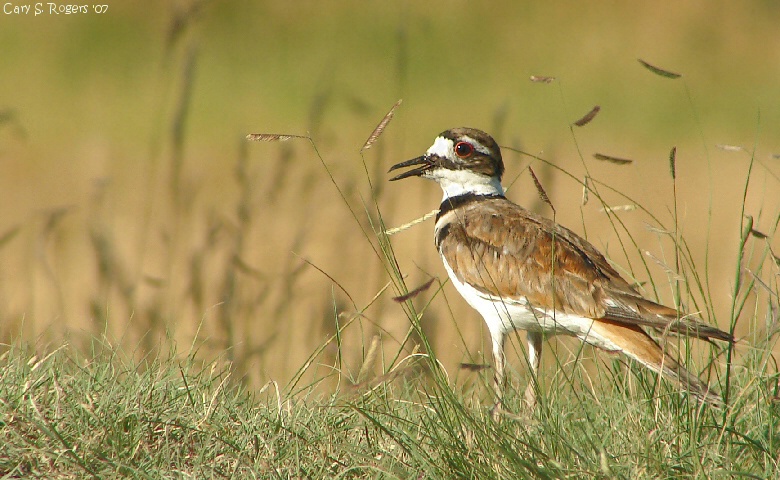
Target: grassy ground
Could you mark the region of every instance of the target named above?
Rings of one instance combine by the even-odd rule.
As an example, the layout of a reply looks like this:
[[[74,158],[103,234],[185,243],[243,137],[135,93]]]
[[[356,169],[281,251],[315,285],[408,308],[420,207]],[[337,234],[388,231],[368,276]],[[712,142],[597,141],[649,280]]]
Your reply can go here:
[[[725,411],[699,407],[643,373],[635,375],[616,363],[605,369],[611,380],[593,391],[581,376],[547,382],[550,394],[544,396],[536,415],[523,415],[517,391],[508,396],[508,409],[521,415],[506,415],[499,425],[491,420],[487,408],[474,401],[473,392],[454,389],[438,376],[426,380],[419,374],[433,365],[428,358],[407,359],[394,377],[357,387],[344,386],[329,396],[311,395],[309,386],[292,396],[273,382],[258,390],[246,390],[224,368],[194,361],[192,357],[150,358],[138,365],[109,345],[97,343],[89,356],[73,355],[66,346],[41,357],[21,348],[10,348],[0,360],[0,473],[8,477],[107,477],[118,475],[146,478],[178,477],[207,478],[563,478],[776,478],[779,472],[780,414],[778,376],[768,371],[766,352],[753,351],[740,365],[729,389],[732,401]]]
[[[437,359],[424,325],[427,307],[444,292],[436,287],[399,302],[410,326],[401,345],[414,344],[410,354],[403,346],[392,354],[377,335],[364,348],[360,367],[351,371],[344,362],[343,334],[361,317],[334,312],[335,333],[315,351],[285,386],[272,381],[258,388],[248,388],[229,352],[207,361],[198,340],[185,352],[172,345],[162,353],[137,360],[137,353],[94,338],[86,351],[66,345],[37,352],[22,342],[7,346],[0,365],[0,473],[10,477],[101,477],[117,475],[139,477],[338,478],[774,478],[780,473],[780,379],[772,352],[780,337],[777,319],[778,281],[761,281],[767,271],[776,276],[779,260],[749,217],[745,217],[737,256],[751,269],[737,271],[729,329],[733,330],[739,317],[750,322],[750,335],[733,347],[711,348],[703,358],[687,348],[687,341],[666,339],[669,347],[678,347],[693,371],[700,372],[724,395],[728,405],[721,409],[696,404],[654,375],[620,359],[601,356],[589,368],[584,360],[594,352],[589,348],[560,349],[541,379],[539,409],[529,413],[520,402],[523,381],[513,374],[501,423],[491,421],[486,387],[489,371],[478,365],[451,371]],[[369,214],[366,235],[394,290],[403,294],[409,290],[383,226],[378,203],[369,203],[365,212],[352,211],[358,224]],[[683,236],[674,243],[679,266],[674,277],[680,297],[705,312],[712,310],[708,292]],[[602,201],[595,184],[590,191],[594,201]],[[644,287],[650,291],[663,287],[654,283]],[[509,346],[523,349],[514,337]],[[469,370],[484,371],[485,375],[463,373]],[[331,176],[339,192],[343,187]],[[622,248],[634,248],[628,240]]]
[[[110,476],[114,471],[135,476],[385,476],[389,477],[518,476],[777,476],[777,399],[778,261],[780,96],[776,95],[777,7],[774,2],[655,5],[538,5],[435,2],[370,4],[348,0],[322,7],[314,2],[251,4],[236,2],[138,2],[110,5],[106,16],[4,16],[0,44],[6,46],[0,94],[0,364],[0,471],[11,476]],[[556,208],[556,220],[586,236],[650,297],[687,308],[743,339],[730,351],[670,340],[689,366],[729,396],[728,410],[698,410],[652,376],[568,340],[551,340],[543,361],[542,408],[529,417],[516,400],[527,381],[519,336],[508,344],[512,383],[507,416],[499,426],[487,420],[489,346],[481,320],[451,289],[432,245],[430,221],[388,238],[381,233],[435,208],[441,196],[434,184],[386,184],[388,165],[421,154],[439,131],[461,124],[488,129],[502,144],[534,155],[505,151],[510,199],[551,216],[525,170],[531,164]],[[370,150],[358,152],[371,130],[398,98],[404,99],[393,121]],[[251,145],[244,137],[251,132],[308,134],[314,139]],[[676,80],[658,75],[640,65],[637,57],[684,75]],[[433,279],[433,286],[405,303],[391,299]],[[624,167],[592,158],[595,152],[634,159]],[[599,104],[599,116],[581,129],[571,123]],[[549,84],[529,81],[532,74],[557,77]],[[670,176],[669,151],[677,149],[674,174]],[[587,176],[590,196],[584,203],[582,182]]]
[[[733,4],[648,6],[534,7],[508,2],[489,8],[470,2],[455,8],[445,3],[370,5],[353,0],[332,3],[326,13],[311,15],[312,4],[252,6],[236,2],[198,2],[169,5],[151,1],[112,5],[107,14],[72,17],[6,17],[0,41],[10,47],[0,85],[0,193],[0,338],[54,344],[66,341],[78,348],[102,336],[142,358],[172,344],[191,345],[198,337],[211,358],[225,352],[248,383],[259,387],[272,378],[286,384],[309,354],[334,332],[333,311],[362,317],[343,336],[345,365],[359,369],[363,349],[377,333],[393,352],[407,334],[408,322],[386,294],[373,299],[390,281],[381,259],[374,259],[366,199],[375,198],[392,227],[428,212],[440,200],[436,186],[422,182],[387,185],[388,166],[421,153],[439,131],[462,124],[488,129],[500,142],[539,155],[554,165],[506,152],[510,198],[548,216],[552,213],[539,199],[524,167],[532,163],[557,210],[559,222],[586,236],[639,283],[668,278],[673,240],[656,229],[677,230],[685,236],[710,302],[709,322],[728,325],[742,214],[753,216],[757,231],[773,233],[780,204],[777,164],[780,101],[772,81],[780,73],[769,55],[776,43],[773,2],[756,2],[751,10]],[[425,329],[449,369],[464,361],[480,362],[485,343],[483,324],[462,300],[434,301],[426,310]],[[445,274],[432,247],[430,223],[392,237],[400,268],[413,286]],[[582,205],[582,179],[587,175],[629,194],[630,200],[608,189],[601,192],[607,205],[641,204],[647,210],[619,211],[620,231],[598,202]],[[343,194],[338,193],[308,142],[248,145],[243,137],[250,132],[310,133]],[[363,158],[357,152],[373,126],[399,97],[405,99],[391,127]],[[638,57],[685,75],[676,81],[654,75],[636,61]],[[632,158],[635,163],[621,167],[592,159],[594,152]],[[598,104],[601,113],[586,127],[571,129],[572,122]],[[676,301],[671,282],[647,293],[668,304]],[[667,158],[672,145],[677,147],[677,189],[673,193]],[[751,157],[755,160],[744,210],[742,197]],[[530,75],[556,76],[551,84],[531,82]],[[620,248],[629,231],[640,248]],[[739,336],[751,331],[746,322],[737,322]],[[718,143],[746,150],[720,149]],[[473,29],[490,35],[465,35]],[[359,214],[357,223],[345,203]],[[780,250],[774,236],[766,242]]]

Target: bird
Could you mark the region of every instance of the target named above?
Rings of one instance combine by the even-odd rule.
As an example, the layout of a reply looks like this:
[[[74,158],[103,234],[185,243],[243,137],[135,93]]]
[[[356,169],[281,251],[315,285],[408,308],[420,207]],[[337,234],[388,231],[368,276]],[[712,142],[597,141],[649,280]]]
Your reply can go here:
[[[462,127],[442,131],[424,155],[393,165],[388,172],[412,167],[389,179],[395,181],[411,177],[420,177],[437,182],[444,192],[434,227],[435,244],[451,282],[466,302],[482,316],[490,333],[494,368],[493,387],[496,400],[492,410],[495,419],[502,405],[505,376],[504,344],[508,335],[517,330],[526,330],[527,342],[526,356],[532,375],[524,394],[524,402],[533,410],[537,401],[535,388],[544,336],[567,335],[611,353],[621,353],[681,386],[701,402],[722,406],[721,396],[674,359],[646,330],[687,335],[704,340],[734,342],[733,336],[695,317],[645,298],[633,285],[626,281],[593,245],[572,231],[546,217],[532,212],[508,199],[501,183],[504,167],[500,147],[490,135],[478,129]]]

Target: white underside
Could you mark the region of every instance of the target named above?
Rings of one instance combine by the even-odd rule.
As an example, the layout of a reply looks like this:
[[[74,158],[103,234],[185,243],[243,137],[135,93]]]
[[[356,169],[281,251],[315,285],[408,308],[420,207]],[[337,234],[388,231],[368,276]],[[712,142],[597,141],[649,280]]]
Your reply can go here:
[[[525,298],[515,299],[507,299],[483,293],[468,284],[459,281],[443,256],[442,261],[453,284],[469,305],[480,313],[487,325],[494,343],[500,342],[504,335],[514,330],[523,330],[537,332],[543,332],[549,335],[563,334],[577,337],[587,343],[609,351],[621,351],[622,349],[609,340],[592,331],[593,319],[559,312],[549,311],[531,306]]]

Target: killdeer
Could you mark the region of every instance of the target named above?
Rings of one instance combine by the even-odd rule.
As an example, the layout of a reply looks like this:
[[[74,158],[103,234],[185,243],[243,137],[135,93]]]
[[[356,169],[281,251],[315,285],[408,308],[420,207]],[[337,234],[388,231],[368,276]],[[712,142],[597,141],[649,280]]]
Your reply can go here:
[[[699,320],[645,298],[615,270],[595,247],[569,229],[531,212],[507,199],[501,183],[504,168],[500,148],[491,136],[477,129],[455,128],[441,133],[424,155],[395,165],[389,171],[414,166],[389,180],[393,181],[411,177],[421,177],[437,181],[443,190],[443,198],[436,219],[434,235],[435,243],[451,281],[470,306],[481,314],[490,332],[494,365],[495,417],[500,408],[505,374],[504,342],[508,334],[516,330],[527,331],[527,358],[533,375],[525,392],[525,400],[532,409],[536,402],[535,387],[544,335],[566,334],[609,352],[619,352],[676,382],[704,403],[722,404],[720,396],[666,353],[644,329],[691,335],[700,339],[734,342],[732,335]]]

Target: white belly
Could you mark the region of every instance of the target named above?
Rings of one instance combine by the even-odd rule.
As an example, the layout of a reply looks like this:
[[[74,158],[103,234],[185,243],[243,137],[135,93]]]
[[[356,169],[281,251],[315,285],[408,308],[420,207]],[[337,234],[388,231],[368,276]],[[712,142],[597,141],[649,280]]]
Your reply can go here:
[[[459,281],[445,259],[442,257],[445,268],[454,286],[469,305],[480,313],[487,325],[492,337],[499,338],[514,330],[521,330],[543,332],[549,335],[563,334],[575,336],[592,345],[611,351],[620,351],[619,347],[607,339],[597,335],[591,331],[594,320],[590,318],[532,307],[524,297],[509,299],[483,293],[468,284]]]

